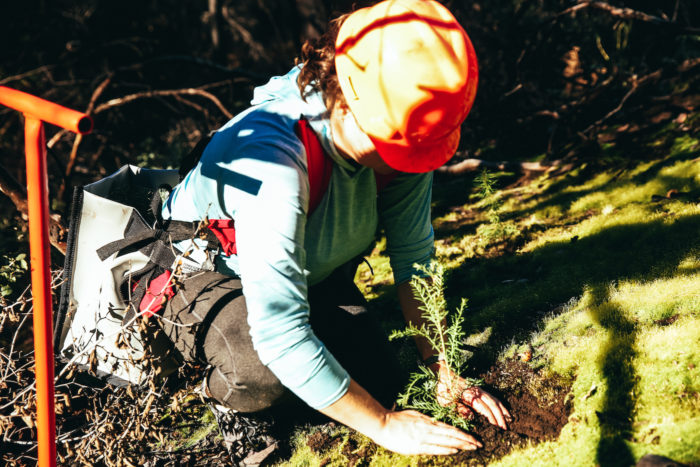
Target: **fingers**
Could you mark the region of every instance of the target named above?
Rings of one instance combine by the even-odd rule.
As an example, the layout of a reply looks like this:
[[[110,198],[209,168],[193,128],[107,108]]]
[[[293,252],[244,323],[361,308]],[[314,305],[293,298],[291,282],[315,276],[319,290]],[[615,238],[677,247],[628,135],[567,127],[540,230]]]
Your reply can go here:
[[[423,432],[422,441],[428,445],[459,449],[464,450],[474,450],[483,446],[482,444],[471,435],[459,429],[445,423],[437,421],[423,414],[415,412],[416,416],[420,417],[423,426],[421,430]]]
[[[433,433],[442,438],[451,438],[461,442],[469,444],[474,446],[481,447],[481,443],[478,441],[471,435],[459,429],[445,423],[433,421],[432,425],[434,428]]]
[[[456,409],[460,416],[461,416],[469,420],[473,419],[474,415],[474,412],[467,406],[460,402],[460,403],[457,404]]]
[[[479,413],[487,418],[491,424],[496,425],[505,430],[507,429],[507,424],[505,420],[512,421],[510,414],[502,403],[485,391],[478,388],[468,388],[462,395],[463,401],[466,405],[470,406]]]
[[[496,399],[495,399],[498,405],[502,412],[507,423],[511,423],[513,420],[512,416],[500,400]]]
[[[452,426],[439,422],[431,421],[431,429],[427,430],[425,438],[425,441],[431,444],[441,444],[447,446],[459,447],[461,449],[473,450],[483,446],[482,444],[472,436]]]
[[[471,413],[468,409],[469,406],[488,419],[491,424],[496,425],[505,430],[507,429],[507,422],[512,422],[512,417],[504,405],[497,399],[487,392],[477,387],[469,387],[463,390],[459,394],[459,388],[455,395],[450,388],[465,387],[458,384],[465,381],[455,375],[450,371],[441,369],[440,378],[436,390],[436,399],[440,405],[445,406],[455,403],[455,399],[461,399],[461,403],[456,404],[456,409],[459,414],[467,418],[471,418]]]
[[[485,401],[480,398],[475,398],[472,402],[472,407],[479,413],[487,418],[491,424],[496,425],[503,429],[508,429],[501,413],[499,412],[494,413],[489,405]]]

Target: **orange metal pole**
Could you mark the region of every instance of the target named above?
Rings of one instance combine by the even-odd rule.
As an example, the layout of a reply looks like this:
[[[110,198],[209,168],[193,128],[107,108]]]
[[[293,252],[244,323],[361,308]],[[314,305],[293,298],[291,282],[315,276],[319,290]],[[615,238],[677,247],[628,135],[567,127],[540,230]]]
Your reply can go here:
[[[49,223],[48,198],[48,183],[43,120],[76,133],[85,134],[92,130],[92,119],[84,113],[75,111],[26,93],[2,86],[0,86],[0,104],[19,110],[25,114],[25,143],[27,178],[27,190],[29,222],[29,234],[33,307],[36,388],[38,459],[39,467],[54,467],[56,463],[54,389],[54,369],[50,253],[48,227]]]
[[[27,177],[27,192],[29,216],[29,234],[33,304],[34,343],[35,353],[38,457],[38,466],[56,466],[54,391],[54,364],[52,329],[52,312],[50,258],[48,227],[48,181],[47,176],[44,129],[42,121],[26,114],[25,127],[25,142]]]
[[[0,104],[13,108],[27,115],[48,123],[61,127],[76,133],[84,134],[89,133],[92,129],[92,119],[85,114],[59,105],[24,92],[3,86],[0,86]]]

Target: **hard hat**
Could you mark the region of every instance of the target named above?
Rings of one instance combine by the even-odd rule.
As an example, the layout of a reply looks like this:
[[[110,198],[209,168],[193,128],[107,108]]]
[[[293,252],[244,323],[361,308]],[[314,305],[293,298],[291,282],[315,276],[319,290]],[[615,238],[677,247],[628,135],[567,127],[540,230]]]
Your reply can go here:
[[[443,5],[431,0],[385,0],[371,7],[360,9],[350,14],[341,25],[336,41],[335,65],[340,86],[346,101],[362,130],[370,137],[382,159],[393,168],[405,172],[425,172],[433,170],[442,165],[454,155],[458,145],[461,125],[472,107],[476,92],[478,77],[477,60],[471,41],[456,19]]]

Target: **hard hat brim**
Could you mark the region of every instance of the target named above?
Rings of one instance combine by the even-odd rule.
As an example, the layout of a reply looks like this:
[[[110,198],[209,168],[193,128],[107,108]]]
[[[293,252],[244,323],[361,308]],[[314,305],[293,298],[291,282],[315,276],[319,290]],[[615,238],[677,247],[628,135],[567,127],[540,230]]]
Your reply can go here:
[[[393,142],[379,139],[368,135],[382,160],[395,170],[411,173],[423,173],[432,171],[443,165],[454,156],[459,144],[461,129],[457,127],[454,131],[435,142],[428,144],[420,144],[406,145],[405,141]]]

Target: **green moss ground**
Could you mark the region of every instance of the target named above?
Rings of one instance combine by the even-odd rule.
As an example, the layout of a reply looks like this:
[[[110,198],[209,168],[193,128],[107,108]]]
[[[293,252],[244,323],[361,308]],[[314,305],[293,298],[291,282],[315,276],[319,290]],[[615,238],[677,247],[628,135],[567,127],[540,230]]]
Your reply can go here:
[[[436,257],[452,270],[447,288],[448,300],[455,305],[463,297],[470,299],[466,323],[470,344],[480,346],[474,364],[515,355],[526,345],[534,348],[533,368],[563,376],[572,382],[573,411],[558,440],[517,450],[492,465],[506,466],[535,465],[631,466],[645,453],[661,454],[682,462],[700,465],[700,157],[700,143],[686,134],[648,142],[649,152],[660,156],[639,162],[620,161],[611,154],[604,164],[583,164],[563,174],[546,176],[497,193],[503,200],[500,217],[518,231],[506,238],[482,239],[486,202],[476,197],[469,178],[436,180]],[[392,309],[385,314],[388,327],[400,326],[391,289],[391,273],[380,242],[370,258],[374,276],[365,265],[358,271],[358,281],[377,307]],[[340,446],[316,455],[304,444],[308,432],[300,431],[294,456],[281,465],[345,465]],[[374,465],[449,464],[449,459],[409,458],[378,450],[364,463]],[[366,443],[363,438],[341,427],[338,436]],[[503,184],[515,179],[509,174],[501,174]]]

